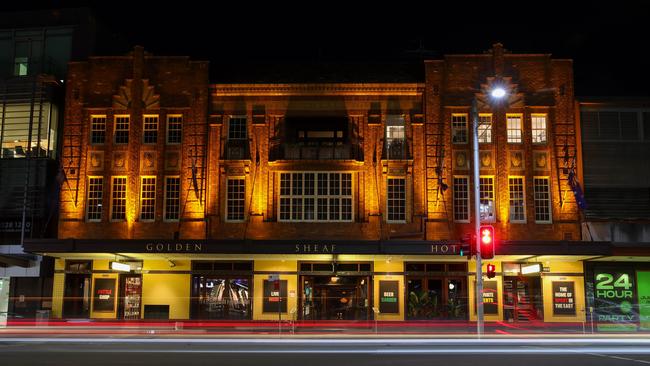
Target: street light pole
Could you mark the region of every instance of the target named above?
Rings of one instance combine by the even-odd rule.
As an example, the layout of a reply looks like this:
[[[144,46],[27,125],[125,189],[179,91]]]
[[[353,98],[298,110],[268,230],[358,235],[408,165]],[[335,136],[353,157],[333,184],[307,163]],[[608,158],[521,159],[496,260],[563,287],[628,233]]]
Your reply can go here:
[[[476,299],[475,303],[477,316],[477,337],[480,338],[484,330],[484,319],[483,298],[482,294],[483,288],[481,250],[480,239],[480,192],[479,153],[478,128],[479,122],[477,100],[475,95],[472,100],[471,112],[472,118],[473,160],[474,196],[474,211],[475,215],[474,224],[475,249],[476,255]]]

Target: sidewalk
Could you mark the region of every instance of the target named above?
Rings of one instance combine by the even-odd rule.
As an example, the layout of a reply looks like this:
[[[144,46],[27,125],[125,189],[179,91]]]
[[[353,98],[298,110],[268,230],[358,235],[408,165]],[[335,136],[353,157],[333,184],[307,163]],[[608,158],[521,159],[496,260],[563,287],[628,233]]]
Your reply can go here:
[[[476,323],[467,321],[446,322],[442,321],[405,321],[399,322],[377,321],[284,321],[280,323],[272,321],[193,321],[189,320],[177,321],[106,321],[94,319],[51,319],[46,321],[22,320],[9,321],[6,328],[0,328],[0,335],[72,335],[105,336],[111,335],[184,336],[199,335],[203,336],[234,335],[240,336],[281,335],[287,336],[296,335],[333,337],[338,336],[373,336],[378,335],[468,337],[476,337]],[[650,335],[648,332],[627,332],[605,333],[596,331],[595,326],[592,333],[591,323],[555,323],[533,322],[520,323],[486,322],[483,333],[487,336],[504,336],[515,335],[519,336],[560,335],[566,336],[631,334],[638,335]]]

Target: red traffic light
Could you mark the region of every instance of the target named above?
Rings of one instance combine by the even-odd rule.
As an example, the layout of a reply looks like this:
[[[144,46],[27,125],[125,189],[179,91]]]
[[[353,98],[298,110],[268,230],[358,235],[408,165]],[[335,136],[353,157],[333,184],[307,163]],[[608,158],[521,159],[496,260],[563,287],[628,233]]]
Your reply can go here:
[[[490,225],[482,225],[479,230],[480,236],[480,243],[481,247],[480,250],[482,258],[489,259],[494,258],[495,253],[495,249],[494,245],[495,241],[494,232],[494,227]]]
[[[487,269],[486,274],[487,278],[494,278],[496,275],[496,268],[494,264],[487,264]]]

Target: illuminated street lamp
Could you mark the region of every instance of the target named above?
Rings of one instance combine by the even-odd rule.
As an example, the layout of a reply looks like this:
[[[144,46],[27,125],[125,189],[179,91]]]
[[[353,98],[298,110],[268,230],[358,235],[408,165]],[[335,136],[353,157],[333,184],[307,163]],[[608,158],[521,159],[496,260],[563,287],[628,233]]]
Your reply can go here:
[[[472,117],[473,145],[474,205],[475,218],[474,223],[475,239],[476,261],[476,292],[477,332],[478,338],[483,334],[484,326],[483,295],[482,297],[483,288],[481,250],[480,219],[480,201],[479,158],[479,141],[478,128],[479,122],[478,107],[478,103],[476,95],[473,96],[471,111]],[[489,93],[494,100],[498,100],[506,96],[506,91],[503,87],[497,86],[491,89]]]

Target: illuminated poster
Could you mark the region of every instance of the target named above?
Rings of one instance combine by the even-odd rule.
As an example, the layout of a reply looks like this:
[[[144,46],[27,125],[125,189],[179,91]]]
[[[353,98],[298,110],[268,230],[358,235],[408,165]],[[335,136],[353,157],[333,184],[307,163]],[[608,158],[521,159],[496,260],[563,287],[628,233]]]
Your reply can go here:
[[[106,312],[114,311],[115,307],[115,297],[116,279],[112,278],[96,278],[94,282],[94,289],[93,310],[96,311],[108,311]]]
[[[274,313],[283,312],[287,312],[287,280],[272,281],[264,280],[263,283],[263,312],[269,312]]]
[[[498,315],[498,298],[497,281],[484,281],[483,286],[483,304],[484,314],[489,315]]]
[[[399,302],[398,298],[399,292],[399,281],[379,281],[379,309],[380,313],[388,313],[399,314]]]
[[[638,316],[634,308],[635,300],[634,272],[626,270],[612,270],[604,269],[594,271],[594,296],[596,315],[595,319],[597,323],[598,330],[609,331],[622,331],[637,330]]]
[[[640,325],[641,329],[646,330],[650,330],[650,272],[644,271],[637,271],[637,291],[639,306],[639,315]]]
[[[553,315],[576,315],[575,300],[575,285],[573,281],[552,281],[553,298]]]

